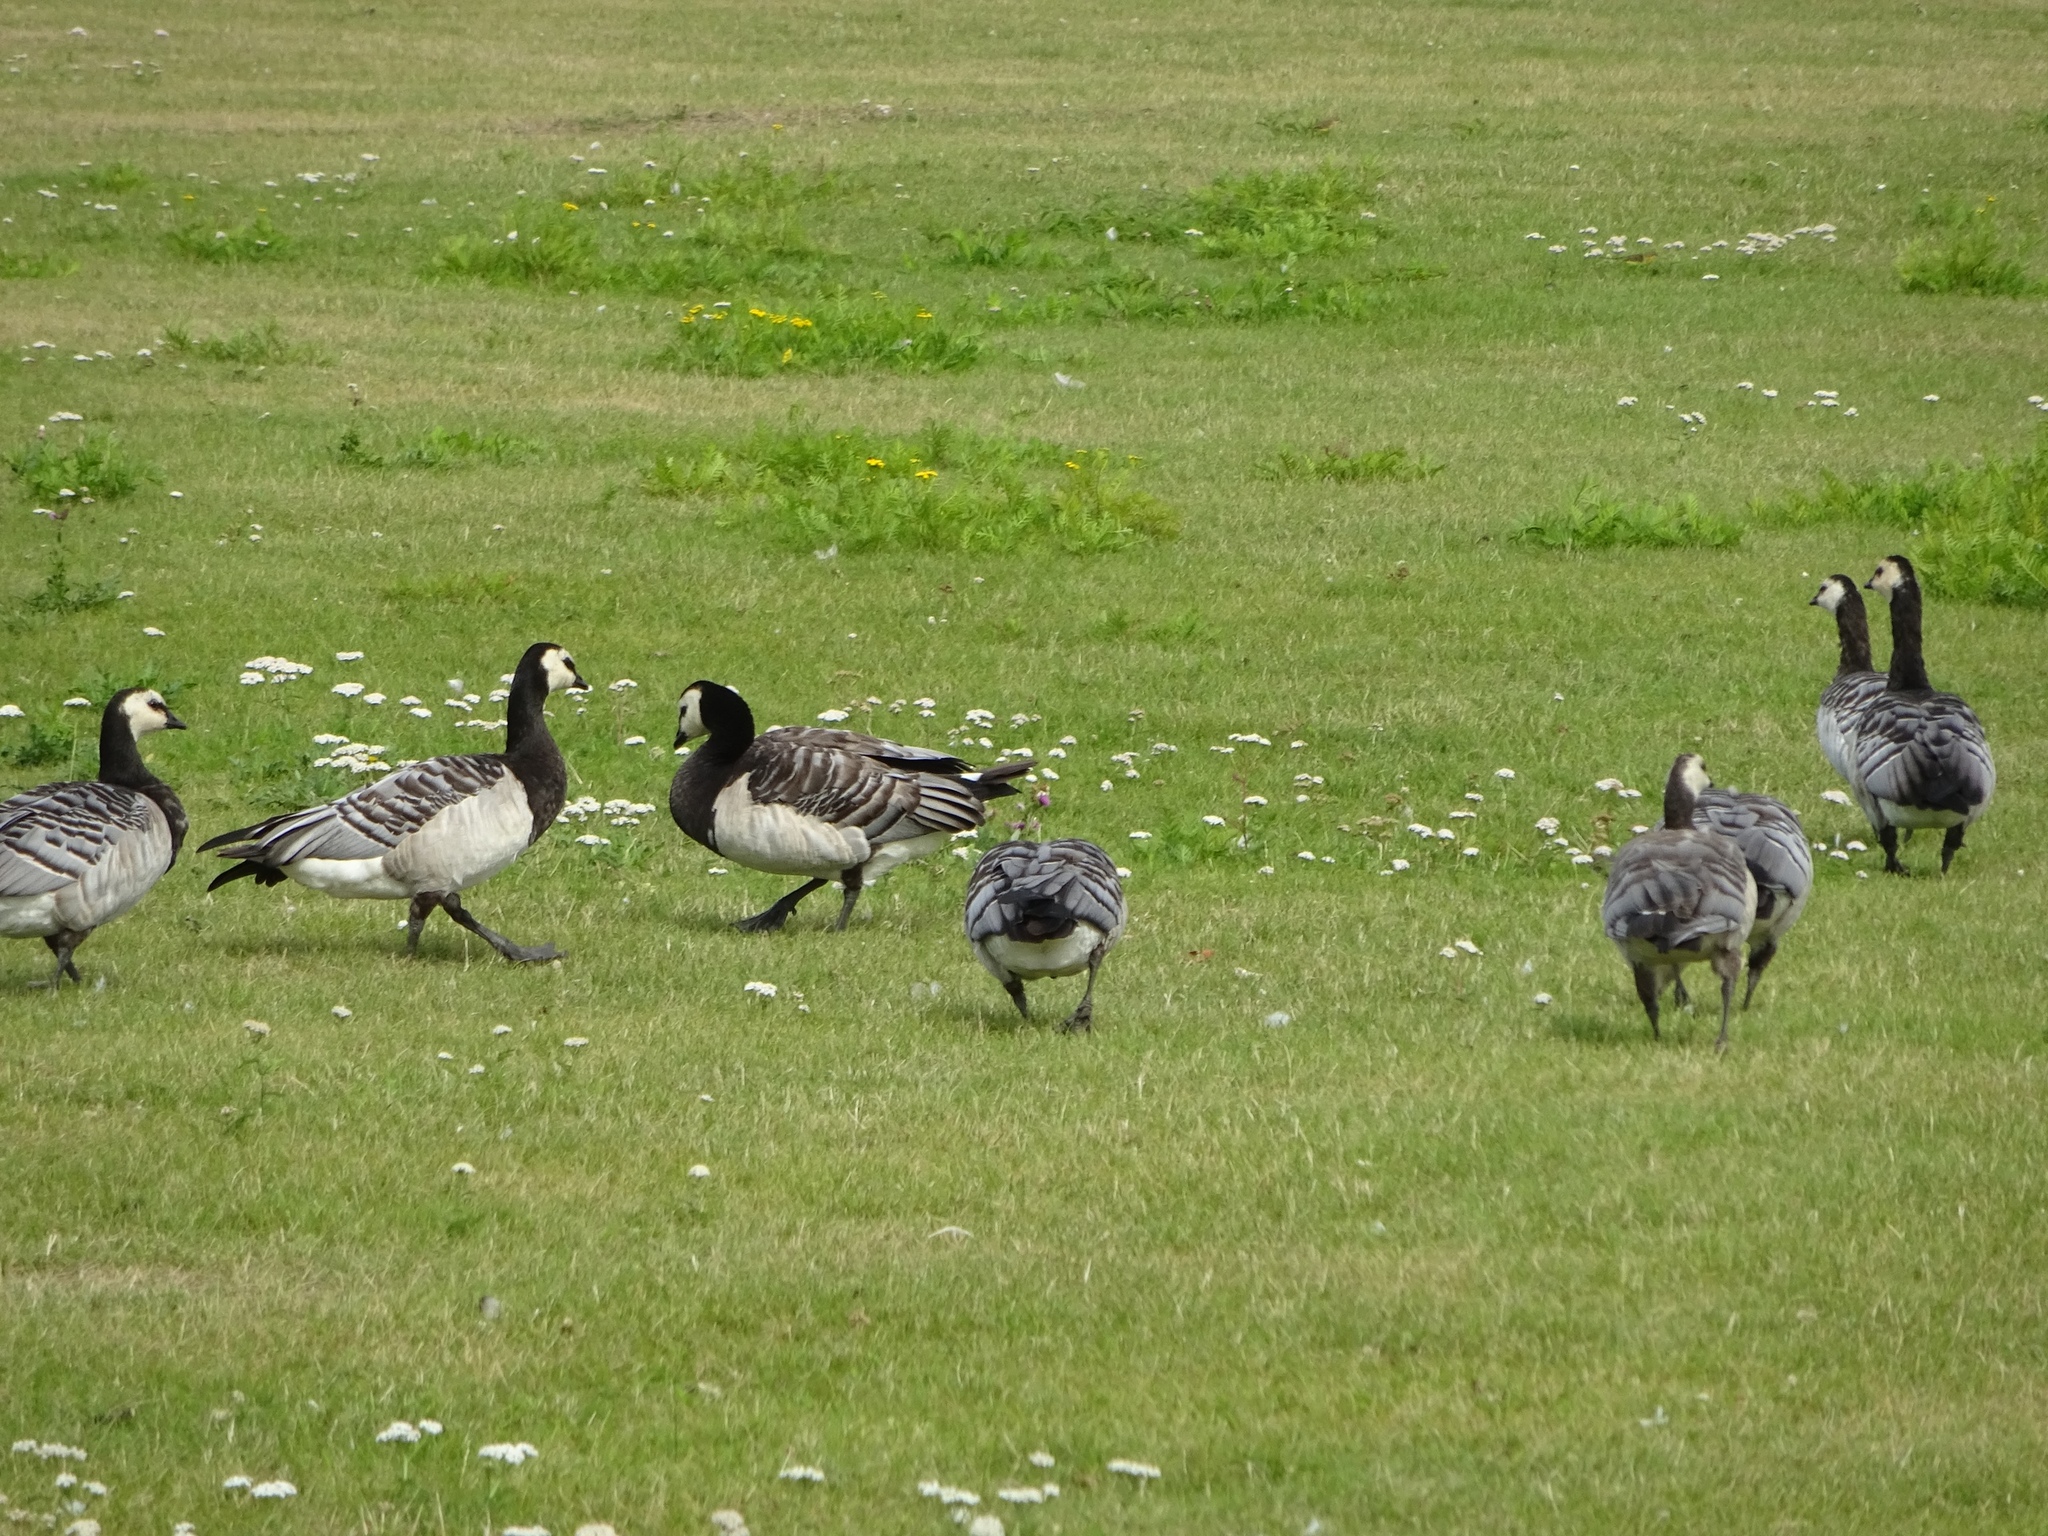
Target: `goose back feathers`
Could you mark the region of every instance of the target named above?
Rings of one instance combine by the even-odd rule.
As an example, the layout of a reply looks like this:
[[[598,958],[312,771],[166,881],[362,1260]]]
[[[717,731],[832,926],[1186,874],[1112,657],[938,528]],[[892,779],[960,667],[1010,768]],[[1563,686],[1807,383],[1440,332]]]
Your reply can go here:
[[[1699,796],[1712,786],[1699,757],[1688,753],[1677,757],[1666,784],[1663,826],[1635,838],[1615,852],[1603,901],[1603,928],[1634,973],[1638,994],[1656,1037],[1659,1032],[1659,997],[1688,964],[1708,962],[1722,981],[1722,1025],[1716,1048],[1725,1048],[1734,984],[1758,904],[1757,886],[1734,839],[1694,824]]]
[[[836,878],[846,891],[838,926],[844,927],[861,887],[901,863],[936,851],[955,833],[975,830],[987,820],[986,801],[1017,792],[1012,781],[1030,770],[1026,761],[977,772],[960,757],[839,730],[780,728],[756,735],[751,711],[737,692],[702,679],[683,691],[676,745],[704,739],[673,779],[669,805],[676,824],[692,839],[739,864],[767,872],[810,877],[806,885],[740,926],[756,930],[780,928],[803,895]]]
[[[1796,812],[1771,796],[1710,788],[1697,795],[1694,824],[1732,839],[1740,850],[1756,889],[1756,907],[1748,938],[1748,979],[1742,1006],[1747,1008],[1762,974],[1776,954],[1779,943],[1799,919],[1810,896],[1813,882],[1812,851]]]
[[[978,863],[969,882],[963,925],[977,960],[1002,984],[1022,1014],[1028,1015],[1022,982],[1089,972],[1089,984],[1080,1005],[1061,1027],[1069,1030],[1089,1027],[1092,1020],[1092,989],[1100,963],[1126,930],[1127,911],[1119,877],[1109,856],[1095,844],[1075,838],[1041,843],[1007,842],[990,849]]]
[[[93,930],[132,911],[175,861],[187,829],[187,817],[175,793],[145,765],[137,738],[158,730],[185,728],[154,689],[134,688],[115,694],[102,713],[99,777],[93,781],[52,783],[33,788],[0,803],[0,936],[42,938],[57,958],[56,982],[66,975],[79,979],[71,954]]]
[[[512,959],[553,958],[503,941],[467,917],[458,895],[501,872],[554,823],[565,803],[566,767],[545,720],[545,699],[556,689],[585,687],[572,659],[559,645],[543,642],[529,648],[516,669],[508,703],[507,747],[503,753],[440,756],[394,772],[329,804],[292,812],[210,839],[203,847],[240,862],[214,879],[209,890],[249,876],[268,886],[287,878],[328,895],[344,898],[410,899],[414,905],[408,949],[415,950],[423,917],[436,905]]]

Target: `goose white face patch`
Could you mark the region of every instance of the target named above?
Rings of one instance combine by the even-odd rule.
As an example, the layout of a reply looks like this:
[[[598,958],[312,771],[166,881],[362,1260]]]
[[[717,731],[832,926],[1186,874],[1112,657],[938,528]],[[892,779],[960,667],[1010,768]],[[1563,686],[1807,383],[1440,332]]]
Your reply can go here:
[[[685,691],[681,698],[679,706],[678,740],[687,741],[706,734],[701,713],[701,690],[692,688]]]
[[[1823,582],[1812,602],[1831,612],[1836,611],[1846,598],[1848,594],[1844,583],[1832,577]]]
[[[1681,779],[1691,793],[1695,796],[1712,787],[1712,782],[1704,767],[1703,761],[1696,755],[1686,754],[1681,771]]]
[[[1888,596],[1903,583],[1904,573],[1896,560],[1888,557],[1880,562],[1869,584],[1872,589]]]
[[[543,654],[543,667],[550,692],[561,691],[575,686],[579,680],[573,659],[559,647],[552,647]]]
[[[166,703],[156,690],[151,689],[132,694],[124,701],[123,710],[133,736],[139,738],[147,734],[168,728],[169,713]]]

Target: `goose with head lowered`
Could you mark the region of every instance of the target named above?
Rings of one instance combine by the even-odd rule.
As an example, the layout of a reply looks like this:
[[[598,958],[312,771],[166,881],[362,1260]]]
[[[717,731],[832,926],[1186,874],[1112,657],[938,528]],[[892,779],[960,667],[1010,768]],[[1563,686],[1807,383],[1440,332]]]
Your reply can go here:
[[[845,893],[835,928],[845,929],[862,888],[898,864],[933,853],[957,833],[976,830],[987,821],[986,801],[1018,793],[1013,781],[1032,769],[1028,759],[977,771],[963,758],[848,731],[784,726],[757,735],[751,710],[738,693],[718,683],[700,679],[681,693],[676,747],[703,739],[671,782],[670,810],[680,830],[718,855],[755,870],[806,877],[804,883],[765,910],[734,925],[746,932],[779,931],[805,896],[836,879]]]
[[[1762,974],[1775,956],[1780,943],[1802,914],[1813,887],[1812,851],[1796,811],[1771,796],[1710,787],[1696,795],[1694,825],[1730,837],[1739,847],[1758,893],[1754,919],[1747,938],[1748,977],[1741,1007],[1747,1011]],[[1682,975],[1676,988],[1680,1004],[1686,1002]]]
[[[1863,712],[1886,687],[1886,674],[1872,670],[1872,651],[1865,604],[1853,578],[1839,573],[1827,577],[1810,603],[1833,613],[1838,631],[1839,667],[1820,697],[1816,715],[1816,730],[1821,750],[1833,769],[1854,788],[1858,785],[1854,739]]]
[[[409,901],[407,954],[416,954],[425,919],[437,906],[512,962],[538,962],[559,957],[553,944],[523,947],[486,928],[465,909],[460,893],[504,870],[551,826],[562,810],[566,789],[566,766],[545,722],[545,701],[554,690],[587,688],[569,654],[559,645],[541,641],[528,648],[513,675],[505,752],[441,756],[415,763],[336,800],[215,837],[202,846],[239,862],[210,882],[209,891],[248,876],[268,887],[288,878],[328,896]]]
[[[1758,904],[1757,885],[1735,840],[1694,824],[1700,795],[1713,787],[1699,756],[1686,752],[1675,760],[1665,786],[1663,826],[1633,838],[1614,853],[1601,912],[1604,930],[1631,967],[1639,998],[1650,1021],[1654,1038],[1659,1038],[1659,998],[1665,987],[1677,981],[1686,965],[1707,962],[1722,982],[1721,1026],[1715,1049],[1725,1049],[1734,988]]]
[[[1893,649],[1885,687],[1861,712],[1855,738],[1854,793],[1885,850],[1887,873],[1907,874],[1897,855],[1900,829],[1944,828],[1941,867],[1946,874],[1968,828],[1985,812],[1995,790],[1996,774],[1982,725],[1962,698],[1932,689],[1922,654],[1922,595],[1911,561],[1899,554],[1882,559],[1867,586],[1889,598]]]
[[[1002,984],[1022,1016],[1029,1018],[1023,982],[1089,973],[1083,999],[1059,1027],[1065,1032],[1092,1028],[1092,993],[1101,962],[1126,931],[1127,909],[1116,866],[1099,846],[1081,839],[1061,839],[1042,843],[1015,841],[996,845],[983,856],[970,878],[965,907],[965,932],[977,960]]]
[[[187,831],[187,817],[177,796],[143,761],[138,739],[156,731],[186,729],[154,688],[138,687],[117,692],[102,712],[98,774],[94,781],[46,783],[0,802],[0,936],[41,938],[56,958],[53,989],[67,976],[81,980],[72,955],[94,930],[135,908],[174,862]]]

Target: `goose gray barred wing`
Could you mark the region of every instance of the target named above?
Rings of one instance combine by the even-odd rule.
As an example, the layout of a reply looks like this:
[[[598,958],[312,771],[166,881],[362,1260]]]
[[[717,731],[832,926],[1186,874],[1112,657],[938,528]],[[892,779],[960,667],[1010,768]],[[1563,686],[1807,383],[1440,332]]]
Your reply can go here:
[[[0,897],[37,896],[79,882],[115,853],[124,837],[150,831],[150,802],[139,792],[100,782],[61,782],[37,786],[0,804]]]
[[[770,732],[757,739],[734,767],[747,775],[749,796],[758,804],[787,804],[800,814],[862,832],[870,844],[917,837],[934,831],[951,832],[978,829],[987,815],[972,787],[958,778],[894,768],[872,756],[844,751],[833,746],[790,741]]]
[[[763,737],[800,746],[819,747],[869,758],[891,766],[950,775],[971,772],[973,765],[965,759],[939,750],[910,746],[856,732],[820,727],[777,727],[763,733]]]
[[[1768,796],[1709,788],[1698,796],[1694,824],[1729,837],[1737,844],[1760,890],[1759,915],[1766,915],[1761,894],[1768,889],[1795,901],[1810,891],[1813,879],[1812,852],[1796,813],[1782,803]]]
[[[1873,672],[1851,672],[1837,675],[1821,695],[1816,715],[1817,734],[1824,756],[1840,777],[1853,783],[1855,751],[1854,738],[1861,716],[1885,691],[1887,680],[1885,674]]]
[[[1949,694],[1905,695],[1888,692],[1862,714],[1855,740],[1859,786],[1870,796],[1899,805],[1925,807],[1974,816],[1989,800],[1995,788],[1995,771],[1980,723],[1965,702]]]
[[[1748,896],[1749,877],[1742,852],[1732,840],[1709,832],[1659,830],[1641,835],[1618,850],[1613,860],[1602,912],[1605,932],[1615,941],[1650,940],[1662,951],[1683,946],[1711,934],[1743,929],[1752,917]]]
[[[1062,839],[1047,843],[1007,842],[992,849],[979,862],[970,881],[965,910],[965,930],[972,942],[1009,932],[1019,911],[1032,906],[1052,909],[1075,921],[1086,922],[1112,937],[1120,934],[1126,920],[1126,904],[1114,864],[1099,847],[1081,839]]]
[[[443,810],[492,786],[509,771],[501,758],[491,755],[458,755],[433,758],[394,772],[333,802],[280,816],[209,840],[203,849],[223,848],[223,857],[244,858],[277,868],[306,858],[348,860],[380,858]]]

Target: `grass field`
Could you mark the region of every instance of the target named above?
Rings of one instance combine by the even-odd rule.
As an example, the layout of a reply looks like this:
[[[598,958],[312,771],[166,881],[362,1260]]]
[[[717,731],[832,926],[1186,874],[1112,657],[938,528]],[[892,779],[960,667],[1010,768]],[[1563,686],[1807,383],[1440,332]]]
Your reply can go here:
[[[596,689],[553,708],[575,795],[663,808],[567,821],[470,903],[491,926],[569,958],[516,971],[439,919],[409,964],[393,907],[231,886],[189,850],[144,906],[79,952],[85,986],[49,994],[40,944],[0,950],[0,1434],[89,1453],[0,1458],[0,1517],[124,1532],[703,1531],[727,1508],[758,1533],[950,1530],[922,1479],[971,1490],[1012,1533],[2040,1529],[2048,1522],[2047,833],[2048,460],[2047,15],[2027,6],[1224,5],[334,6],[31,4],[0,15],[0,704],[0,792],[91,770],[98,703],[147,679],[192,727],[150,745],[203,837],[346,789],[320,733],[412,758],[491,745],[489,691],[532,639],[564,642]],[[775,938],[729,931],[787,882],[720,866],[665,818],[676,695],[699,676],[739,687],[765,724],[836,710],[904,740],[1039,754],[1047,835],[1093,836],[1130,868],[1131,934],[1103,972],[1092,1037],[1053,1034],[1076,984],[1046,983],[1024,1027],[959,937],[962,860],[900,870],[834,935],[829,892]],[[1704,1007],[1651,1040],[1575,849],[1621,841],[1686,748],[1726,783],[1783,795],[1836,856],[1724,1058]],[[1946,880],[1924,838],[1892,881],[1814,746],[1812,712],[1835,651],[1814,587],[1897,549],[1928,569],[1930,670],[1986,720],[2000,793]],[[263,656],[311,666],[297,681],[238,681]],[[236,1474],[296,1486],[277,1503],[222,1488]],[[426,1416],[445,1434],[380,1444],[385,1425]]]

